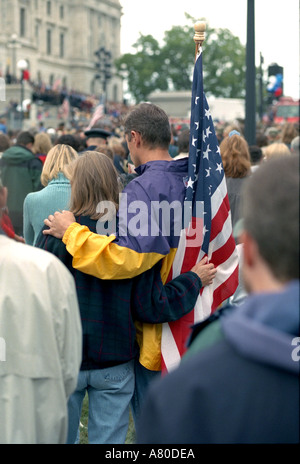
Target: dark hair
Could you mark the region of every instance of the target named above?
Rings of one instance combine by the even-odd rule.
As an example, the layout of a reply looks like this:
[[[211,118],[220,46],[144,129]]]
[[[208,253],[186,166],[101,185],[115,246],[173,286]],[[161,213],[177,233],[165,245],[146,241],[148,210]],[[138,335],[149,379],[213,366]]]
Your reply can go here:
[[[132,110],[127,116],[124,123],[125,134],[130,138],[130,133],[132,130],[140,133],[144,144],[151,149],[159,148],[168,149],[171,139],[171,130],[168,115],[159,107],[150,103],[141,103]]]
[[[190,131],[191,130],[187,129],[181,132],[178,137],[178,145],[179,153],[188,153],[189,151],[189,145]]]
[[[249,147],[250,156],[251,160],[251,164],[256,165],[254,164],[258,164],[261,161],[263,157],[262,150],[259,146],[253,145]]]
[[[256,145],[260,147],[268,146],[269,142],[269,140],[266,134],[260,133],[259,132],[256,136]]]
[[[16,140],[16,144],[19,145],[26,146],[27,144],[34,143],[34,136],[28,131],[24,131],[20,133],[19,133]]]
[[[247,181],[243,194],[243,207],[244,227],[257,243],[260,254],[267,264],[275,277],[282,282],[294,279],[299,279],[299,155],[291,155],[284,157],[278,157],[268,160],[257,169]]]
[[[3,152],[10,147],[10,140],[8,136],[4,134],[0,133],[0,152]]]
[[[75,149],[77,151],[79,151],[80,146],[80,142],[79,139],[71,134],[62,134],[57,140],[56,144],[61,144],[68,145]]]

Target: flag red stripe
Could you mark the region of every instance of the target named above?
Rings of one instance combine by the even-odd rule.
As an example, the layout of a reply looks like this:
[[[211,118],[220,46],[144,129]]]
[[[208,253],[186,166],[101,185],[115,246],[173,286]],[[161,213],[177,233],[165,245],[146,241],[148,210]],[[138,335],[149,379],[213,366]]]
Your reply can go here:
[[[200,251],[200,247],[188,247],[185,252],[185,254],[182,266],[181,273],[183,273],[191,270],[192,267],[196,264],[198,256]]]
[[[231,296],[232,296],[237,287],[238,283],[239,266],[237,265],[233,273],[229,276],[227,280],[223,282],[220,286],[216,288],[213,294],[212,311],[212,312],[216,310],[220,304],[230,297]]]
[[[180,318],[180,320],[171,322],[168,323],[169,327],[176,342],[177,347],[181,357],[185,353],[186,349],[186,344],[189,336],[191,332],[191,328],[194,323],[194,309],[191,312]]]
[[[216,266],[221,264],[227,260],[232,254],[234,251],[236,247],[235,241],[232,235],[231,235],[225,244],[221,247],[215,251],[213,252],[211,257],[210,262],[214,263]]]
[[[228,195],[226,195],[223,200],[219,207],[218,211],[212,220],[211,232],[210,237],[210,241],[212,241],[222,230],[222,228],[224,224],[228,217],[230,209],[229,207],[228,200]]]

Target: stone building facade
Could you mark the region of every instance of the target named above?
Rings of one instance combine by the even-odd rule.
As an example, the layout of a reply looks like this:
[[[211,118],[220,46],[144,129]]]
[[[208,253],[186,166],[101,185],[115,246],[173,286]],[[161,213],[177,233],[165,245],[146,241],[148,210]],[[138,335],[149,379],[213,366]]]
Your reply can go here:
[[[18,78],[20,74],[17,64],[21,58],[27,61],[31,81],[52,87],[56,86],[63,87],[87,94],[95,94],[100,93],[103,86],[102,78],[96,78],[97,72],[95,65],[97,58],[94,53],[101,48],[109,52],[112,62],[120,56],[120,30],[122,10],[119,0],[0,0],[0,75],[5,77],[7,73]],[[123,99],[122,81],[115,76],[112,67],[112,78],[106,81],[106,95],[108,100],[119,101]]]

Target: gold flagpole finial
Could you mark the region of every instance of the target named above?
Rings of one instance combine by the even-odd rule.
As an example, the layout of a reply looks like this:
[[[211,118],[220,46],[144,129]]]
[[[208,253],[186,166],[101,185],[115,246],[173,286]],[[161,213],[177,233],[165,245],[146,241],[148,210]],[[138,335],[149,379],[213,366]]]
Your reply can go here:
[[[194,39],[196,46],[195,55],[195,59],[196,59],[199,53],[199,49],[202,45],[202,44],[205,39],[205,37],[206,23],[202,21],[198,21],[194,26],[195,33],[194,38]]]

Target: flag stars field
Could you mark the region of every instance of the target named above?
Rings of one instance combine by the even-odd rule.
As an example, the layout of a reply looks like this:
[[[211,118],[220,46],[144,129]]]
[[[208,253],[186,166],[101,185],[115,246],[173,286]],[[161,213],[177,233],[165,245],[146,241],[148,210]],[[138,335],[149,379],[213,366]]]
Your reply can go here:
[[[192,177],[190,177],[187,184],[187,188],[192,188],[193,190],[193,186],[194,182],[191,178]]]
[[[205,117],[207,117],[207,119],[210,119],[211,115],[210,109],[205,109]]]
[[[211,176],[210,175],[210,173],[211,167],[207,168],[209,169],[205,169],[207,173],[206,176],[207,177]]]
[[[223,168],[221,163],[217,163],[217,166],[216,171],[219,171],[221,175]]]
[[[203,153],[203,157],[204,159],[208,159],[209,161],[209,152],[211,152],[209,144],[208,143],[206,151]]]

